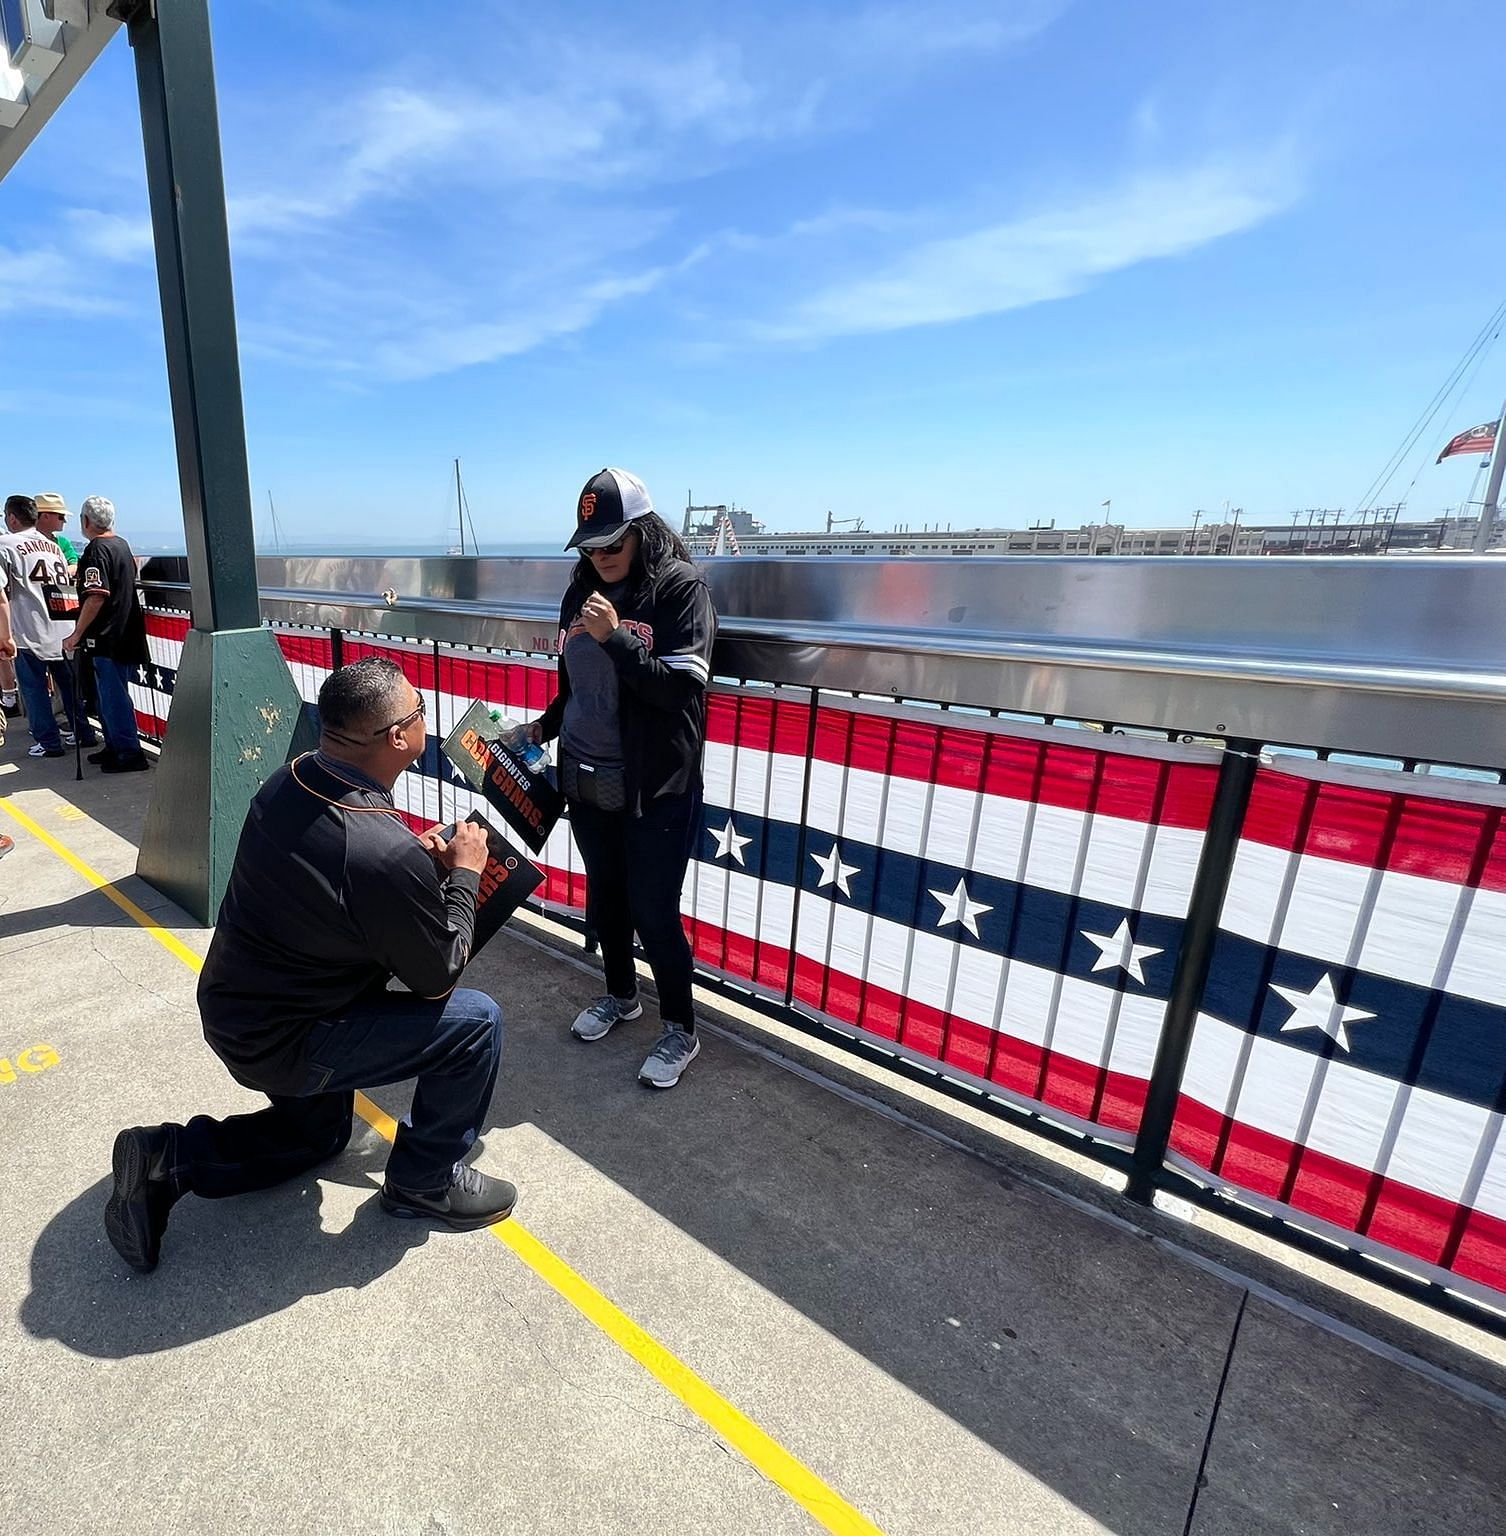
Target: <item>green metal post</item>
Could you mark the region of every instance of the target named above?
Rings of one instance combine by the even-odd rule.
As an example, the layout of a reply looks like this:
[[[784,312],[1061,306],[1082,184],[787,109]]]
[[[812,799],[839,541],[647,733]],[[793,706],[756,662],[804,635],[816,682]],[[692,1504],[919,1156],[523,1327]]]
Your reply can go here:
[[[141,845],[137,872],[205,924],[216,917],[249,801],[269,774],[286,759],[301,701],[272,634],[261,622],[208,6],[208,0],[116,0],[110,12],[127,22],[136,65],[190,577],[193,627],[187,638],[173,696],[172,717]]]

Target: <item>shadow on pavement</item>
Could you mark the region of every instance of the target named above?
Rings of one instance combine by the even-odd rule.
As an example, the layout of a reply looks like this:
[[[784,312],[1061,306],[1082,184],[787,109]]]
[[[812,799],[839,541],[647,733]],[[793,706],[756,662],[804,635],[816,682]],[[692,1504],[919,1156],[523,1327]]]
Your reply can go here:
[[[71,1202],[48,1223],[32,1251],[30,1290],[19,1312],[20,1322],[33,1336],[54,1339],[87,1356],[122,1359],[196,1343],[284,1309],[309,1295],[366,1286],[397,1264],[408,1250],[428,1239],[426,1224],[396,1221],[379,1210],[373,1178],[385,1162],[386,1148],[372,1136],[365,1136],[319,1174],[327,1182],[343,1182],[372,1190],[343,1232],[322,1230],[320,1180],[311,1174],[272,1190],[228,1200],[183,1199],[175,1208],[164,1241],[163,1262],[151,1276],[136,1275],[121,1261],[104,1236],[102,1215],[111,1182],[104,1178]]]

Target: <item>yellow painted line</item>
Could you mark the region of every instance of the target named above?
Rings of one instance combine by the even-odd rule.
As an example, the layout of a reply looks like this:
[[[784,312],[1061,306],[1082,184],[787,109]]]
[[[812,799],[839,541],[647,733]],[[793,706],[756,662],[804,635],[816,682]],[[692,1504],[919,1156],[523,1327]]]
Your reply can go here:
[[[514,1218],[491,1226],[490,1233],[685,1404],[721,1438],[804,1509],[825,1529],[839,1536],[884,1536],[883,1532],[636,1323]],[[165,930],[88,865],[6,800],[0,800],[0,808],[108,897],[165,948],[197,973],[202,967],[202,959]],[[355,1110],[368,1125],[390,1142],[395,1136],[398,1123],[362,1093],[355,1094]]]
[[[173,935],[153,922],[151,918],[107,880],[7,799],[0,799],[0,808],[19,825],[34,836],[64,861],[170,952],[196,972],[201,969],[202,962],[196,954]]]

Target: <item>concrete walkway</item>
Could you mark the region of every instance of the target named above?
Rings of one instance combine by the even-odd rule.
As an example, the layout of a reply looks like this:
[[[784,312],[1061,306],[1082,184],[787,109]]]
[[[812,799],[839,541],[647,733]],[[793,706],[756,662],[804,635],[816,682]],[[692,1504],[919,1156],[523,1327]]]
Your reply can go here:
[[[29,830],[0,813],[18,848],[0,864],[0,1232],[0,1529],[12,1536],[91,1532],[455,1535],[549,1532],[808,1532],[824,1528],[915,1536],[1026,1531],[1181,1536],[1207,1449],[1195,1533],[1498,1531],[1506,1452],[1499,1408],[1372,1351],[1042,1186],[1006,1145],[987,1162],[716,1034],[674,1093],[647,1093],[633,1080],[652,1022],[582,1047],[564,1031],[594,981],[522,928],[499,937],[466,976],[505,1004],[509,1052],[479,1164],[520,1184],[519,1225],[543,1247],[523,1257],[491,1235],[433,1233],[383,1217],[372,1198],[387,1148],[368,1127],[322,1174],[258,1196],[178,1206],[155,1275],[132,1276],[107,1245],[100,1220],[112,1137],[121,1125],[254,1108],[201,1043],[191,969]],[[0,795],[197,954],[207,939],[130,873],[151,777],[73,781],[72,762],[26,762],[13,732]],[[561,1260],[794,1459],[758,1467],[642,1364],[653,1343],[623,1349],[550,1282]],[[402,1114],[406,1091],[373,1093],[383,1112]]]

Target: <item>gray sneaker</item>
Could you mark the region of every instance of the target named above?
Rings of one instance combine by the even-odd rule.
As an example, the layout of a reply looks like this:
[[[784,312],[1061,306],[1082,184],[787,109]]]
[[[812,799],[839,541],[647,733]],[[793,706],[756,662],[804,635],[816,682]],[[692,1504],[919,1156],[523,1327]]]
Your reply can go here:
[[[670,1024],[666,1028],[639,1071],[639,1081],[656,1088],[666,1089],[675,1086],[684,1070],[699,1052],[700,1045],[698,1036]]]
[[[571,1032],[580,1040],[590,1042],[601,1039],[619,1022],[635,1020],[642,1016],[642,1006],[637,997],[625,1000],[607,994],[578,1014],[571,1026]]]

